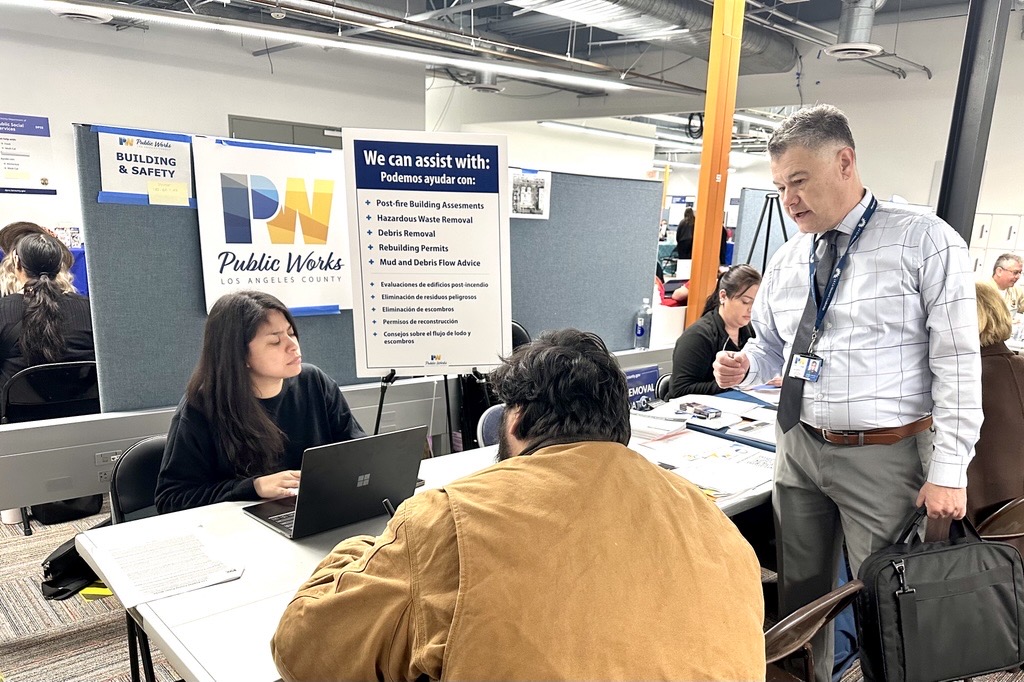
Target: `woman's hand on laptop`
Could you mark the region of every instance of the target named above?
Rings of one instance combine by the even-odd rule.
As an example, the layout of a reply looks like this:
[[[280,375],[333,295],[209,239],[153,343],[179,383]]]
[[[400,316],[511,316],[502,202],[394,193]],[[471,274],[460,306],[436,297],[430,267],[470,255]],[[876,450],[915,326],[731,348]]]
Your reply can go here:
[[[260,498],[271,499],[286,496],[295,496],[298,492],[300,477],[300,470],[287,470],[254,479],[255,491]]]

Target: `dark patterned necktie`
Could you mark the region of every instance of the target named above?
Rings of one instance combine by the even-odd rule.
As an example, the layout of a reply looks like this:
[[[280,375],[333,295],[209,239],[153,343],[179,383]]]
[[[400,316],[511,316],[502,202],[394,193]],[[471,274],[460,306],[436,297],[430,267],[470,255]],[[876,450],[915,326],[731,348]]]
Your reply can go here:
[[[785,369],[778,410],[778,421],[784,433],[793,428],[799,421],[802,402],[802,396],[805,380],[790,376],[789,371],[795,356],[806,352],[809,346],[817,313],[816,296],[808,290],[808,299],[799,324],[790,357]],[[815,274],[815,283],[820,297],[833,271],[836,259],[836,243],[837,229],[826,231],[817,241],[816,250],[818,261]]]

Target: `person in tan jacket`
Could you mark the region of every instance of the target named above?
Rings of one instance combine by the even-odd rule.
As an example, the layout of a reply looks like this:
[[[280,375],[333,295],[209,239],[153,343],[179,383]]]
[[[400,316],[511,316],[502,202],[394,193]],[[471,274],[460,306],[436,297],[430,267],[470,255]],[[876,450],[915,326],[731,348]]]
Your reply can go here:
[[[516,349],[491,376],[497,395],[505,404],[497,464],[437,490],[426,490],[402,504],[380,538],[356,537],[339,543],[287,606],[270,646],[283,680],[631,680],[764,680],[765,662],[760,571],[753,551],[728,518],[694,485],[626,448],[630,435],[627,380],[598,336],[567,328]]]

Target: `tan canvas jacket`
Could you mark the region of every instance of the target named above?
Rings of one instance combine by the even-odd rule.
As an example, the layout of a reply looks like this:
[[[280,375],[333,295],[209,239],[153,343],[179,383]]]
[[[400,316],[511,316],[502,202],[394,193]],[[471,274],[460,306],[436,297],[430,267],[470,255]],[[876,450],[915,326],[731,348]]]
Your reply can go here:
[[[543,448],[531,456],[512,458],[438,490],[426,491],[403,503],[380,538],[358,537],[341,542],[321,564],[286,609],[272,642],[274,659],[284,680],[414,680],[424,675],[434,680],[764,680],[763,604],[759,568],[754,553],[729,519],[692,484],[654,465],[619,443],[584,442]]]

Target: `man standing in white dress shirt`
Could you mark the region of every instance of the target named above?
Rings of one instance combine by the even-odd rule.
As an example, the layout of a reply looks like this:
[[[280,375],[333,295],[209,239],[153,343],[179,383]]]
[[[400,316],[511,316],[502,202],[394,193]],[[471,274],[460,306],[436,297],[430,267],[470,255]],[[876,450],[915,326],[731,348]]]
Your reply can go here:
[[[788,614],[833,589],[844,536],[854,576],[866,557],[895,540],[900,524],[915,506],[926,505],[929,518],[962,518],[966,511],[966,472],[982,422],[976,302],[966,243],[950,226],[935,216],[881,206],[859,178],[853,139],[846,116],[834,106],[821,105],[796,112],[779,126],[768,145],[774,182],[784,205],[800,231],[772,257],[751,313],[756,335],[740,352],[719,352],[713,367],[721,387],[757,385],[782,372],[773,496],[780,578],[780,615]],[[813,640],[817,682],[830,681],[833,662],[832,628]]]

